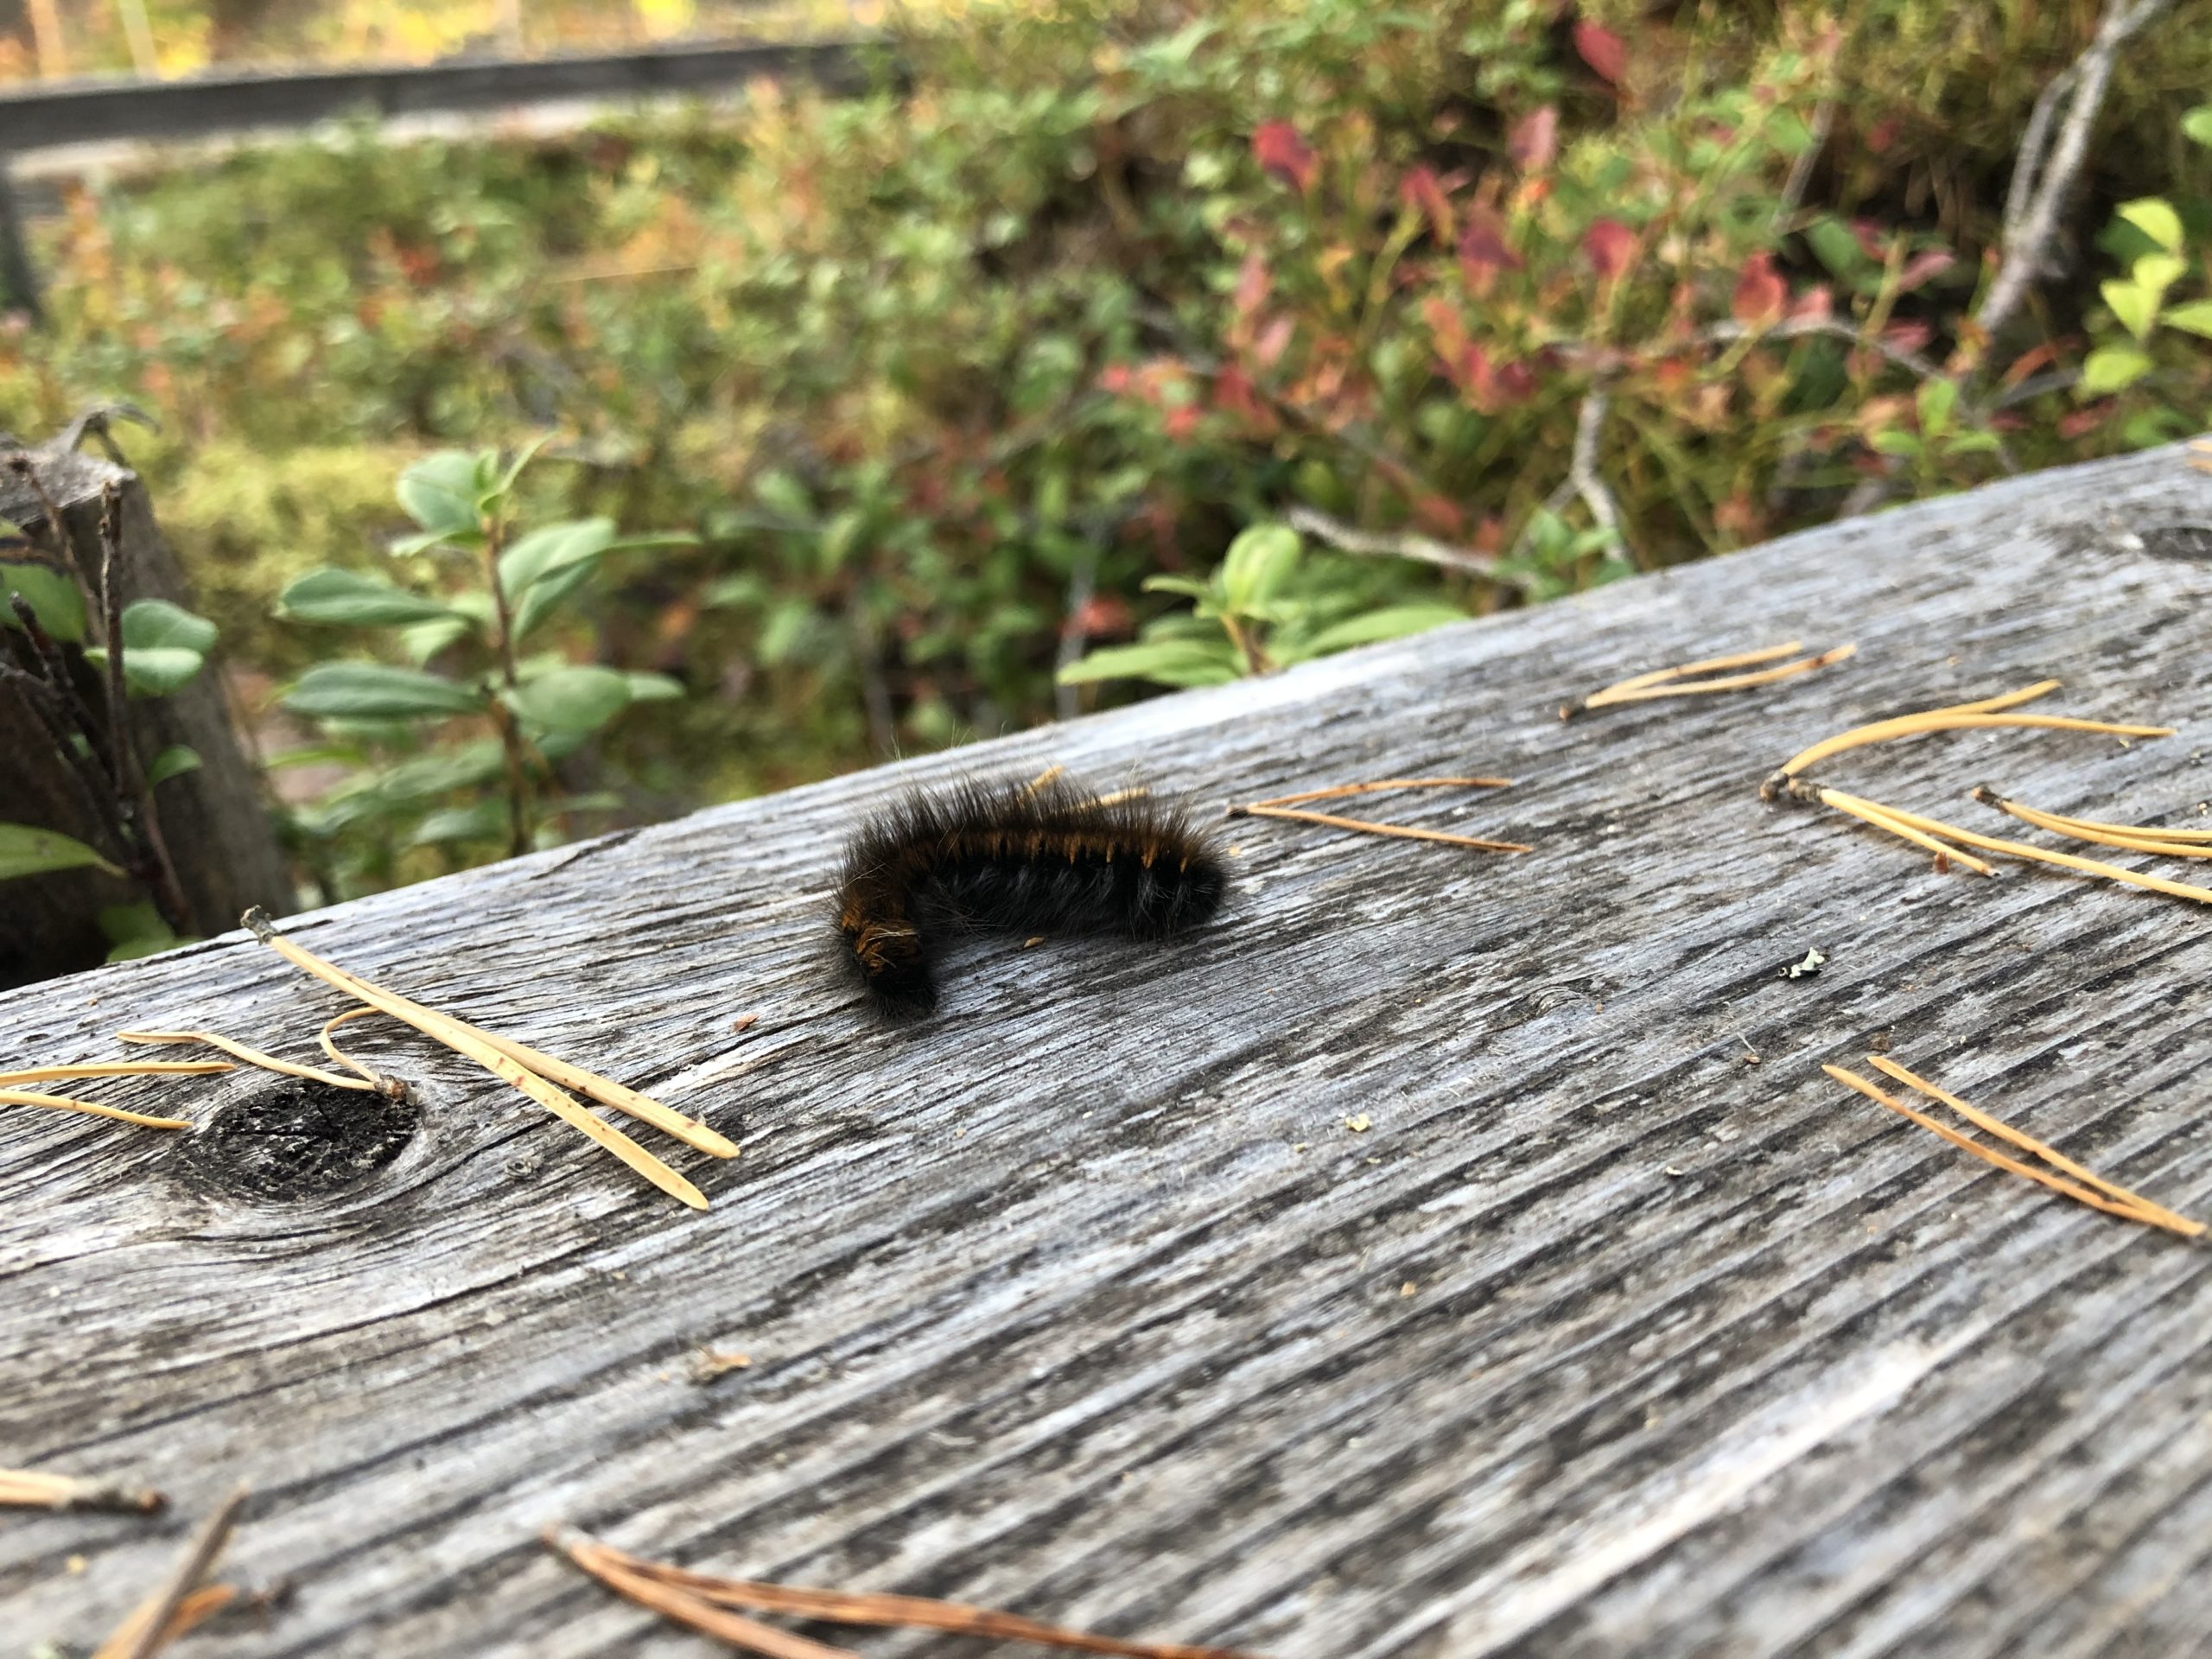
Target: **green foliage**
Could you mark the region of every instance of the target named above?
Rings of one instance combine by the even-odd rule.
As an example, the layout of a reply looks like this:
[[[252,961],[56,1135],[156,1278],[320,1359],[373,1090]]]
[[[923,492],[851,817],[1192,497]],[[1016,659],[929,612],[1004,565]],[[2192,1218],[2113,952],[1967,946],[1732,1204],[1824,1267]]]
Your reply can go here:
[[[86,844],[55,832],[18,823],[0,823],[0,880],[88,867],[120,877],[124,873]]]
[[[1147,589],[1182,594],[1194,601],[1191,612],[1162,617],[1147,625],[1138,644],[1096,650],[1059,672],[1061,683],[1079,684],[1127,677],[1174,687],[1223,683],[1342,650],[1413,634],[1465,617],[1463,609],[1432,601],[1376,604],[1375,568],[1346,558],[1308,556],[1296,531],[1277,524],[1248,528],[1232,541],[1221,563],[1204,580],[1164,576],[1147,579]]]
[[[1921,496],[2170,435],[2203,416],[2202,333],[2212,36],[2171,19],[2128,49],[2074,232],[2115,219],[2094,276],[2048,282],[2000,340],[1973,324],[2013,155],[2036,98],[2087,41],[2094,8],[1878,0],[1860,7],[1585,4],[1569,28],[1549,0],[1224,0],[1198,16],[1147,0],[1039,0],[959,8],[900,45],[910,77],[842,101],[794,86],[733,111],[615,122],[557,141],[386,145],[364,127],[81,194],[47,250],[52,329],[0,339],[0,426],[49,430],[85,400],[128,397],[165,421],[138,461],[228,648],[325,729],[279,768],[304,856],[336,892],[402,879],[511,844],[502,721],[534,745],[528,789],[551,822],[614,789],[656,813],[1041,717],[1056,706],[1274,667],[1432,619],[1540,599],[1825,520],[1869,490]],[[1314,550],[1223,559],[1306,505],[1375,532],[1424,534],[1494,561],[1497,580]],[[1582,412],[1600,399],[1593,462],[1615,509],[1602,524],[1569,477]],[[373,631],[375,663],[320,664],[327,627]],[[509,478],[484,455],[550,435],[549,465]],[[631,524],[697,524],[699,545],[650,547],[615,533]],[[493,492],[505,621],[483,567]]]
[[[681,685],[664,676],[569,662],[555,652],[522,657],[518,649],[535,626],[554,619],[613,554],[690,545],[688,534],[620,537],[609,518],[556,521],[518,534],[518,486],[538,445],[507,459],[496,451],[439,450],[405,469],[395,495],[416,527],[390,544],[397,579],[326,567],[295,579],[277,600],[276,614],[294,623],[376,630],[406,663],[372,660],[319,661],[299,676],[282,701],[287,713],[321,724],[330,742],[308,753],[309,761],[343,766],[346,776],[291,819],[296,838],[310,843],[307,860],[332,893],[391,878],[407,848],[505,844],[511,853],[559,839],[566,819],[619,806],[619,795],[563,793],[558,766],[634,704],[680,697]]]

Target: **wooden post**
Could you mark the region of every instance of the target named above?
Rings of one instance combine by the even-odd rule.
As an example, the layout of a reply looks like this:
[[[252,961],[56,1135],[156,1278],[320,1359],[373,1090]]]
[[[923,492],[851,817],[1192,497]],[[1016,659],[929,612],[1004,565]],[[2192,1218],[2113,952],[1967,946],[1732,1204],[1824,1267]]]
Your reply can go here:
[[[139,753],[149,760],[169,745],[187,745],[200,755],[201,767],[158,785],[157,809],[194,931],[209,935],[230,928],[250,904],[287,912],[294,907],[291,883],[251,766],[238,747],[219,684],[211,669],[168,697],[130,702]],[[0,985],[19,984],[96,965],[110,948],[98,922],[101,908],[145,899],[137,885],[92,870],[14,879],[0,887]],[[87,569],[99,566],[98,524],[102,490],[111,480],[121,485],[121,543],[128,599],[161,598],[189,607],[181,573],[162,536],[142,480],[126,467],[48,445],[32,451],[41,486],[59,510],[72,543]],[[99,846],[100,827],[32,709],[17,693],[0,684],[0,819],[51,829]],[[0,472],[0,515],[31,531],[45,523],[45,509],[22,477]]]

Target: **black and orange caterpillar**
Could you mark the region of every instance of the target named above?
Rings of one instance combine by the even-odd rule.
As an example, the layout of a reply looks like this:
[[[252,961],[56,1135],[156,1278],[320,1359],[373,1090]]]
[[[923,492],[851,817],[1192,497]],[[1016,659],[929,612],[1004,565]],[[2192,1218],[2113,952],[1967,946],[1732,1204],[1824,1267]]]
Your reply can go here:
[[[890,1019],[912,1018],[936,1007],[935,957],[947,939],[965,929],[990,929],[1030,935],[1112,933],[1159,938],[1203,924],[1216,912],[1227,887],[1226,872],[1211,838],[1180,810],[1139,792],[1104,798],[1064,779],[1033,784],[966,781],[941,791],[909,795],[865,821],[849,842],[837,896],[837,925],[872,1004]]]

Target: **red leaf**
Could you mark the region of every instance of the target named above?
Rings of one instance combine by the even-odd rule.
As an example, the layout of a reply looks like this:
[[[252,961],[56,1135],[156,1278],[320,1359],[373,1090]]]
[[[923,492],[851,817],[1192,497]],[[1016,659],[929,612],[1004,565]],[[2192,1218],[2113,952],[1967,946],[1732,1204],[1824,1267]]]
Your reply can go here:
[[[1909,262],[1900,274],[1897,289],[1898,293],[1910,292],[1956,264],[1955,257],[1949,251],[1938,249],[1927,251],[1916,256]]]
[[[1541,172],[1550,166],[1557,155],[1558,112],[1555,106],[1547,104],[1523,118],[1511,128],[1508,139],[1509,154],[1518,168],[1523,172]]]
[[[2069,441],[2079,438],[2096,430],[2114,412],[2113,400],[2107,399],[2062,416],[2056,423],[2058,435]]]
[[[1303,192],[1311,187],[1319,168],[1315,154],[1289,122],[1274,121],[1263,124],[1253,134],[1252,145],[1255,158],[1264,170]]]
[[[1294,330],[1294,320],[1288,316],[1281,316],[1271,322],[1255,344],[1253,353],[1254,359],[1262,369],[1272,369],[1280,359],[1291,341]]]
[[[1732,296],[1732,309],[1735,320],[1747,326],[1770,322],[1781,316],[1787,296],[1786,284],[1776,270],[1771,254],[1763,251],[1751,255],[1745,264]]]
[[[1583,251],[1601,278],[1610,281],[1623,276],[1630,264],[1637,245],[1637,235],[1624,223],[1612,218],[1600,218],[1592,224],[1583,237]]]
[[[1114,638],[1126,635],[1133,630],[1133,618],[1128,601],[1115,594],[1094,594],[1067,620],[1066,632],[1078,638]]]
[[[1886,154],[1897,143],[1902,126],[1900,118],[1893,115],[1881,118],[1869,128],[1864,140],[1866,149],[1876,156]]]
[[[1238,318],[1248,318],[1264,303],[1271,289],[1271,276],[1257,249],[1248,253],[1242,265],[1233,298],[1233,308]]]
[[[1192,435],[1200,424],[1201,412],[1195,405],[1185,404],[1173,409],[1167,413],[1163,426],[1166,435],[1173,440],[1180,441]]]
[[[1819,321],[1829,320],[1834,313],[1833,291],[1825,283],[1810,288],[1799,296],[1790,305],[1789,315],[1792,321]]]
[[[1400,196],[1407,206],[1426,215],[1435,235],[1440,242],[1451,242],[1455,232],[1452,206],[1435,172],[1423,164],[1411,168],[1400,184]]]
[[[1448,498],[1434,493],[1422,493],[1414,498],[1412,504],[1414,519],[1423,529],[1432,534],[1455,537],[1464,534],[1465,515],[1459,507]]]
[[[1917,353],[1928,346],[1934,337],[1934,330],[1929,323],[1916,321],[1894,322],[1884,329],[1881,336],[1885,342],[1903,352]]]
[[[1470,211],[1469,222],[1460,238],[1458,249],[1459,259],[1471,283],[1480,285],[1498,270],[1520,269],[1523,261],[1506,245],[1504,223],[1492,209],[1478,207]]]
[[[1626,46],[1619,36],[1595,23],[1579,19],[1573,28],[1573,37],[1576,51],[1591,69],[1610,84],[1618,84],[1626,70]]]
[[[1115,363],[1107,365],[1100,371],[1097,379],[1099,388],[1109,394],[1117,396],[1126,394],[1134,385],[1134,373],[1128,364]]]

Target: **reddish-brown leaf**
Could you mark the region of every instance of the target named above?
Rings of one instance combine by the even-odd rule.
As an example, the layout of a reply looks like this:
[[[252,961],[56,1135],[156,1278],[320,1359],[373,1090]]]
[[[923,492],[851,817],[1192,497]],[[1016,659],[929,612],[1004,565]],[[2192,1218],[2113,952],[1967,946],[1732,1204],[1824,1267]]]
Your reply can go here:
[[[1317,156],[1291,124],[1281,121],[1273,121],[1262,124],[1253,134],[1252,145],[1255,158],[1264,171],[1303,192],[1309,189],[1319,170]]]
[[[1910,292],[1946,270],[1956,263],[1955,256],[1947,250],[1937,249],[1925,251],[1915,257],[1907,264],[1899,275],[1897,291],[1900,293]]]
[[[1469,221],[1459,241],[1458,256],[1469,281],[1479,285],[1498,271],[1521,269],[1523,261],[1506,243],[1504,223],[1493,209],[1479,207],[1470,209]]]
[[[1540,172],[1550,167],[1557,155],[1558,111],[1555,105],[1544,105],[1512,125],[1508,137],[1508,152],[1517,168],[1524,173]]]
[[[1438,241],[1448,244],[1455,238],[1454,219],[1451,203],[1435,171],[1423,164],[1411,168],[1400,184],[1400,196],[1408,207],[1425,215]]]
[[[1743,267],[1732,296],[1732,311],[1736,321],[1748,327],[1769,323],[1781,317],[1787,297],[1787,285],[1775,268],[1773,255],[1763,251],[1750,256]]]
[[[1583,251],[1601,278],[1612,281],[1624,274],[1631,264],[1638,244],[1635,233],[1622,221],[1609,217],[1595,219],[1586,231],[1582,240]]]
[[[1592,70],[1610,84],[1618,84],[1624,74],[1627,63],[1626,46],[1619,36],[1599,25],[1586,20],[1578,20],[1573,28],[1573,38],[1577,53]]]

